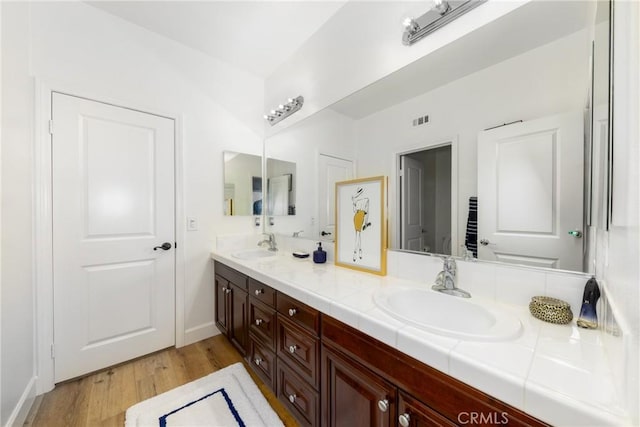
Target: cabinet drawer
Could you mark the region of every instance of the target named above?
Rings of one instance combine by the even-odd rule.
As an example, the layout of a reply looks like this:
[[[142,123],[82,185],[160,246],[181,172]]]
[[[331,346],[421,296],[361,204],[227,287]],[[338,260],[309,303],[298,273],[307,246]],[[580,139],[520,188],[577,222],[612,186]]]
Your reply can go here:
[[[247,359],[253,369],[258,375],[272,390],[276,390],[276,361],[277,359],[274,352],[263,346],[259,342],[255,341],[253,335],[250,338],[250,345]]]
[[[405,393],[400,391],[398,399],[398,420],[400,424],[401,420],[409,422],[409,426],[422,427],[438,426],[449,427],[453,427],[457,425],[438,413],[434,410],[416,399]],[[495,421],[495,424],[502,424],[507,422],[507,419],[503,419],[501,414],[489,414],[492,416],[491,420]],[[473,422],[464,422],[464,424],[473,424]],[[459,419],[462,423],[462,418]]]
[[[278,363],[277,369],[278,373],[277,384],[277,397],[303,426],[319,426],[320,403],[319,394],[314,389],[295,373],[289,369],[282,363]]]
[[[275,307],[276,301],[276,291],[272,288],[252,278],[249,278],[249,294],[263,303],[271,307]]]
[[[317,335],[319,331],[319,312],[313,308],[306,305],[278,291],[277,296],[277,311],[285,317],[299,324],[312,331]]]
[[[311,384],[314,388],[318,389],[319,385],[319,339],[314,336],[307,330],[280,316],[277,317],[277,355],[304,379]]]
[[[257,301],[253,298],[250,298],[249,317],[249,331],[260,341],[262,345],[267,346],[270,350],[275,352],[276,334],[276,314],[275,309],[269,307]]]
[[[216,261],[214,264],[215,275],[216,274],[220,276],[239,287],[243,290],[247,291],[247,276],[223,264]]]

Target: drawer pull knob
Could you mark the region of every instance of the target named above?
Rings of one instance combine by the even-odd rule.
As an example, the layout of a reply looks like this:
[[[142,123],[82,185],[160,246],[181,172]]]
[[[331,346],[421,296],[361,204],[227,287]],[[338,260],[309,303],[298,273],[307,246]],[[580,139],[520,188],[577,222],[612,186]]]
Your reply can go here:
[[[257,296],[265,292],[264,291],[263,289],[256,289],[255,291],[255,295],[257,295]]]
[[[230,288],[226,288],[228,289],[225,289],[225,293],[227,294],[231,293],[232,290]]]
[[[255,323],[258,327],[259,326],[265,321],[263,319],[257,318],[255,319]]]
[[[225,292],[229,289],[226,287],[221,287],[221,291],[224,292]]]
[[[294,354],[298,348],[297,345],[292,345],[290,346],[289,347],[289,352],[292,354]]]
[[[289,401],[293,404],[294,403],[295,403],[297,397],[295,393],[288,396]]]
[[[258,366],[260,366],[263,361],[262,359],[258,357],[259,358],[255,358],[254,363]]]
[[[383,399],[378,401],[378,407],[381,412],[387,412],[389,408],[389,402],[387,399]]]
[[[297,312],[298,312],[296,308],[290,308],[288,311],[289,316],[291,316],[291,317],[297,314]]]
[[[409,427],[410,423],[410,415],[407,413],[403,413],[405,414],[400,415],[398,419],[399,423],[402,427]]]

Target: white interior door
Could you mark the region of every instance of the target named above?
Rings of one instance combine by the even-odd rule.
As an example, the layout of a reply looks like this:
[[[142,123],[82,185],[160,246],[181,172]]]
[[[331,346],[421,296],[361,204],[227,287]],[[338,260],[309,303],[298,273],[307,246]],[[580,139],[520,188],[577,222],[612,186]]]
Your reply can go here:
[[[332,241],[335,234],[335,183],[341,181],[353,179],[354,175],[354,166],[353,161],[323,154],[319,154],[318,169],[319,174],[318,181],[319,185],[318,200],[319,212],[318,217],[320,238]],[[322,235],[323,231],[326,234]]]
[[[53,248],[54,292],[55,383],[174,345],[175,340],[174,169],[174,122],[170,119],[85,99],[55,93],[52,100],[53,136]],[[172,246],[169,250],[153,249],[166,242]]]
[[[268,181],[268,191],[269,215],[280,216],[284,216],[288,215],[289,199],[289,177],[286,175],[281,175],[279,176],[271,177]]]
[[[402,222],[401,227],[402,249],[417,251],[423,251],[425,247],[424,236],[424,214],[423,187],[425,170],[423,165],[418,161],[404,154],[401,158],[401,218]]]
[[[545,267],[575,270],[582,270],[583,228],[583,116],[578,111],[506,126],[478,133],[478,258]]]

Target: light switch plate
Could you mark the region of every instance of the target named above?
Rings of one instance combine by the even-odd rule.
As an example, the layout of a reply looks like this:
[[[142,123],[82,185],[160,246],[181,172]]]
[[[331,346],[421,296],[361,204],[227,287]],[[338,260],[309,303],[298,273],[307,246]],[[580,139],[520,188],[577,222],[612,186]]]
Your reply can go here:
[[[193,217],[188,217],[187,220],[187,230],[190,231],[194,231],[198,230],[198,223],[197,218]]]

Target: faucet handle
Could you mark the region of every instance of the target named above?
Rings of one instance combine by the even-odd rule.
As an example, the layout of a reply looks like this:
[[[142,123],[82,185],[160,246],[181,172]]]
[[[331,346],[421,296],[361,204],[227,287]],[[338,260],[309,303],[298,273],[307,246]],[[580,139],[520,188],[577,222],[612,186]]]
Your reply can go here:
[[[449,272],[455,274],[457,269],[456,263],[454,258],[450,256],[451,257],[447,257],[444,261],[444,270]]]

